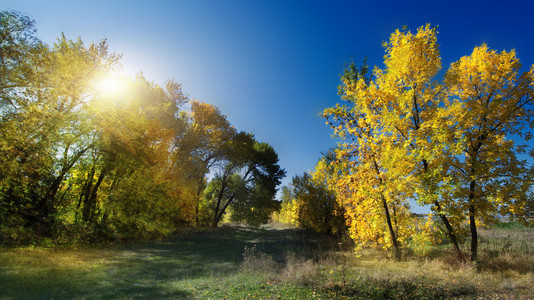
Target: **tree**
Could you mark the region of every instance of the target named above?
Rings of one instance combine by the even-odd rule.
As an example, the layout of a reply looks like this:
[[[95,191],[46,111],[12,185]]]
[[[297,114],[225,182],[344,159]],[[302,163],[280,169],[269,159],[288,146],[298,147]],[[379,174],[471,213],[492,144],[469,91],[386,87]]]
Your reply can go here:
[[[32,60],[35,53],[40,51],[42,44],[35,36],[35,21],[25,15],[15,11],[1,11],[0,16],[0,110],[5,111],[17,110],[15,98],[17,98],[17,92],[26,87],[33,75],[32,64]]]
[[[292,184],[294,188],[297,216],[297,221],[300,226],[318,232],[330,234],[342,234],[345,230],[345,225],[344,210],[337,200],[335,191],[330,188],[326,182],[322,181],[316,176],[314,171],[313,175],[305,173],[300,176],[293,177]]]
[[[18,141],[19,132],[14,132],[18,127],[19,122],[17,113],[19,109],[17,105],[20,91],[28,85],[33,74],[31,64],[34,56],[33,52],[39,49],[40,41],[34,36],[35,30],[35,22],[27,16],[14,11],[1,11],[0,16],[0,124],[0,226],[10,226],[14,223],[20,223],[21,216],[13,213],[20,210],[17,206],[21,203],[7,199],[15,194],[20,200],[20,195],[25,194],[25,188],[30,180],[30,170],[25,169],[27,176],[23,177],[19,176],[22,172],[21,167],[22,160],[17,160],[17,156],[22,152],[13,148]],[[40,166],[45,167],[47,159],[43,156]]]
[[[235,212],[234,221],[243,221],[253,224],[257,224],[259,220],[253,220],[257,217],[261,217],[259,221],[266,222],[272,211],[278,208],[274,200],[277,188],[286,172],[278,164],[278,155],[269,144],[256,142],[252,134],[240,132],[224,145],[225,153],[225,163],[221,165],[216,177],[211,184],[218,186],[210,191],[212,191],[208,198],[212,203],[212,227],[217,227],[227,208],[232,205]]]
[[[399,197],[409,193],[410,177],[395,176],[393,170],[409,175],[406,171],[406,164],[399,163],[395,164],[390,161],[395,155],[399,141],[397,136],[387,133],[386,119],[382,118],[383,108],[375,97],[357,97],[353,95],[345,95],[341,98],[348,101],[350,105],[337,105],[324,111],[323,115],[334,129],[336,134],[343,139],[350,139],[351,142],[342,143],[335,151],[335,162],[341,176],[336,183],[336,188],[341,198],[346,211],[351,236],[355,241],[365,244],[373,241],[377,246],[386,248],[393,247],[396,259],[401,259],[401,246],[399,240],[399,231],[394,229],[391,205],[400,205],[396,202],[406,203],[407,199]],[[370,81],[366,73],[365,65],[361,70],[355,69],[351,72],[346,73],[342,78],[348,85],[358,84],[360,88],[364,89]],[[351,78],[346,76],[352,74]]]
[[[2,108],[2,136],[0,143],[1,161],[11,168],[3,180],[2,192],[5,205],[10,207],[10,214],[19,216],[23,219],[26,226],[35,226],[39,231],[43,230],[48,232],[56,220],[55,215],[59,204],[57,195],[68,173],[91,146],[85,137],[90,130],[82,109],[89,98],[91,83],[95,77],[116,64],[118,56],[108,52],[106,42],[85,46],[81,40],[75,41],[68,40],[63,36],[51,47],[35,42],[36,46],[30,48],[32,21],[16,13],[11,13],[7,19],[4,12],[2,20],[3,28],[10,37],[3,36],[2,55],[6,55],[2,72],[7,72],[6,81],[2,82],[2,95],[8,104]],[[14,66],[14,62],[20,62],[21,66]]]
[[[34,20],[16,12],[0,12],[0,237],[5,238],[35,240],[45,236],[60,239],[91,239],[95,237],[148,237],[170,233],[178,227],[198,223],[200,205],[212,208],[209,222],[215,227],[229,207],[233,210],[233,219],[256,225],[266,221],[273,210],[279,209],[274,196],[284,172],[278,164],[278,157],[271,145],[257,142],[251,134],[237,132],[215,106],[191,100],[189,112],[183,109],[189,98],[182,92],[181,85],[169,80],[163,88],[149,81],[141,74],[132,79],[118,74],[120,56],[110,52],[106,41],[85,45],[81,39],[69,40],[63,34],[51,47],[34,38]],[[210,175],[214,175],[210,188],[214,193],[210,203],[202,203],[201,196]],[[119,92],[105,91],[104,86],[114,85]]]
[[[371,195],[380,195],[387,217],[387,206],[394,203],[387,199],[414,198],[424,204],[432,204],[435,214],[439,216],[459,257],[463,259],[456,236],[464,218],[468,215],[471,234],[471,259],[476,261],[477,251],[476,221],[491,222],[497,213],[515,215],[524,220],[529,206],[528,193],[532,185],[532,169],[525,160],[518,159],[516,154],[526,154],[526,145],[515,145],[510,135],[515,135],[530,140],[531,134],[524,130],[527,123],[532,126],[533,70],[519,75],[520,64],[513,51],[497,53],[486,46],[476,47],[472,55],[452,64],[444,81],[435,80],[441,65],[435,29],[427,25],[419,28],[416,35],[405,29],[395,31],[386,45],[385,69],[375,68],[372,76],[366,76],[367,65],[361,68],[349,67],[342,77],[343,85],[339,88],[343,99],[349,102],[350,106],[338,106],[325,110],[325,114],[338,135],[352,140],[340,146],[336,157],[341,169],[351,176],[359,175],[345,182],[344,191],[351,195],[363,193],[351,208],[362,208]],[[376,213],[366,208],[361,214]],[[367,173],[374,168],[374,174]],[[358,184],[367,186],[362,189]]]
[[[534,64],[528,72],[520,73],[521,64],[514,51],[497,53],[484,44],[474,48],[471,55],[462,58],[451,65],[446,76],[446,83],[449,99],[449,114],[455,117],[456,121],[449,127],[456,142],[456,155],[449,156],[451,178],[455,179],[457,186],[452,196],[461,210],[468,214],[471,237],[471,260],[476,262],[478,248],[477,219],[488,223],[493,222],[497,214],[528,215],[526,195],[533,183],[533,171],[524,160],[518,159],[517,154],[525,154],[525,146],[516,143],[510,136],[523,137],[528,141],[532,134],[525,128],[528,123],[532,128],[533,114],[532,107],[534,100]]]
[[[119,56],[109,52],[107,42],[86,45],[79,39],[73,41],[61,36],[53,46],[45,45],[33,37],[33,20],[15,12],[1,12],[1,55],[0,155],[0,232],[13,239],[27,231],[32,237],[53,236],[76,229],[85,234],[113,232],[132,236],[149,232],[168,232],[189,218],[181,205],[187,197],[188,190],[183,175],[172,166],[175,138],[182,136],[186,121],[179,112],[187,99],[179,84],[169,81],[164,89],[147,81],[141,74],[132,80],[120,77],[124,91],[119,95],[106,94],[98,88],[98,83],[119,67]]]
[[[384,62],[385,69],[375,68],[371,77],[367,75],[367,65],[359,69],[353,67],[348,69],[342,78],[343,85],[339,88],[343,99],[354,105],[349,109],[342,105],[324,112],[326,117],[333,116],[334,120],[341,123],[336,129],[342,134],[356,136],[357,144],[352,151],[358,158],[358,164],[362,164],[364,159],[370,160],[378,180],[378,185],[386,184],[385,177],[388,182],[396,182],[394,189],[402,189],[392,193],[409,197],[416,197],[422,204],[433,204],[433,209],[445,225],[450,239],[460,258],[462,256],[453,226],[441,196],[449,191],[443,161],[446,157],[443,151],[450,143],[441,127],[443,123],[448,121],[447,116],[440,113],[443,101],[443,88],[434,78],[442,66],[436,36],[437,30],[427,25],[419,28],[415,35],[406,30],[397,30],[391,35],[389,43],[385,43],[386,53]],[[412,188],[406,189],[409,184]]]
[[[245,181],[248,193],[248,197],[242,201],[237,201],[232,204],[232,220],[238,222],[245,222],[253,226],[257,226],[268,222],[272,213],[280,209],[279,202],[275,200],[275,196],[282,179],[285,175],[285,171],[278,164],[278,155],[270,144],[254,141],[253,146],[249,153],[248,160],[244,169],[243,178]]]
[[[298,226],[298,211],[297,202],[294,195],[294,187],[290,184],[281,188],[281,197],[280,210],[273,213],[272,217],[272,221],[275,222],[296,226]]]
[[[194,186],[194,199],[192,199],[195,212],[195,223],[199,225],[199,210],[201,203],[201,197],[207,184],[207,175],[217,169],[221,163],[223,164],[227,156],[227,149],[224,145],[229,142],[236,133],[235,129],[216,106],[198,101],[190,101],[191,109],[186,118],[187,122],[186,128],[182,135],[177,137],[176,144],[176,155],[175,168],[179,170],[185,176],[190,179],[190,185]]]

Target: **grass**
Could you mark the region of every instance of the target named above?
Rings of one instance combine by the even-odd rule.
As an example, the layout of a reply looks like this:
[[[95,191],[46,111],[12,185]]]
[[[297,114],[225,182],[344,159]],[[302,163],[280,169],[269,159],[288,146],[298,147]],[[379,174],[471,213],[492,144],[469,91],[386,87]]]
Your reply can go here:
[[[494,228],[487,228],[480,230],[479,249],[482,254],[481,261],[481,267],[492,271],[507,272],[534,273],[534,230],[531,228],[524,227],[516,223],[500,223]]]
[[[146,243],[82,248],[83,249],[0,248],[0,299],[133,299],[138,298],[181,299],[353,299],[370,299],[505,298],[534,298],[534,272],[532,266],[532,253],[523,253],[521,240],[534,244],[531,238],[532,230],[517,231],[501,228],[481,234],[491,247],[481,243],[481,263],[485,266],[478,270],[467,264],[458,263],[450,250],[442,250],[438,258],[412,257],[400,262],[389,261],[384,253],[366,249],[357,255],[351,251],[347,251],[334,239],[293,229],[269,227],[254,229],[236,226],[189,233],[173,239]],[[500,239],[509,237],[515,242],[506,249],[496,249]],[[499,255],[491,255],[492,251],[499,251]]]

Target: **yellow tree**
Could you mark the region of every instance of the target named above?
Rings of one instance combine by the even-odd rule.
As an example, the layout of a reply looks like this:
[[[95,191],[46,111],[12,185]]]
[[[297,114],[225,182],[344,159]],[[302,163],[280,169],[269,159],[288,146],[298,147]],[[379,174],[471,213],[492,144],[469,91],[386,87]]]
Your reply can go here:
[[[319,160],[313,170],[308,173],[293,177],[292,183],[294,198],[294,205],[286,205],[286,209],[290,211],[294,210],[296,222],[299,226],[319,232],[331,234],[341,234],[347,231],[345,223],[345,212],[342,204],[338,202],[334,183],[338,181],[334,170],[330,165],[328,155]]]
[[[411,184],[410,190],[416,192],[405,196],[416,197],[420,203],[431,204],[445,226],[449,237],[458,255],[462,257],[453,226],[450,221],[449,203],[443,203],[443,196],[449,189],[443,162],[447,156],[450,146],[443,125],[452,121],[443,110],[443,86],[434,80],[441,67],[436,28],[428,25],[419,28],[415,34],[407,30],[396,30],[391,36],[389,42],[385,44],[384,69],[375,68],[371,76],[364,76],[368,67],[359,70],[361,76],[355,76],[354,68],[348,70],[342,78],[343,85],[339,87],[343,99],[349,101],[353,107],[348,113],[351,119],[343,118],[349,120],[342,125],[355,128],[364,124],[368,127],[366,135],[361,134],[356,138],[374,146],[371,150],[378,149],[374,154],[365,154],[376,160],[377,169],[383,169],[389,178],[395,178],[399,185],[404,185],[400,190]],[[359,149],[360,162],[365,155]]]
[[[402,142],[398,137],[387,132],[388,128],[383,114],[387,112],[382,106],[381,99],[374,94],[381,93],[367,75],[366,65],[360,69],[351,66],[342,77],[344,84],[340,89],[342,93],[342,99],[347,101],[351,105],[340,105],[324,110],[323,115],[334,129],[337,135],[349,142],[340,144],[336,151],[336,159],[335,164],[341,175],[336,187],[341,201],[346,210],[350,233],[353,239],[363,244],[371,242],[380,247],[393,247],[397,260],[401,257],[399,235],[398,218],[409,216],[396,208],[406,207],[407,200],[410,195],[410,165],[398,159],[398,144]],[[375,76],[380,71],[375,69]],[[360,91],[360,96],[354,93]]]
[[[390,42],[386,45],[385,70],[375,70],[375,88],[356,90],[356,97],[376,97],[380,99],[383,112],[382,116],[385,120],[387,131],[404,141],[397,152],[398,158],[391,161],[395,162],[399,159],[410,161],[414,167],[412,173],[416,178],[417,183],[414,187],[418,201],[424,204],[430,204],[445,226],[449,238],[459,257],[462,258],[455,232],[450,220],[454,218],[454,203],[448,202],[447,198],[442,196],[449,194],[450,186],[446,171],[447,165],[443,163],[449,155],[451,146],[450,140],[444,125],[455,121],[443,108],[443,85],[434,79],[441,68],[441,61],[437,39],[437,28],[428,24],[419,28],[415,34],[407,30],[397,30],[390,36]]]
[[[375,116],[360,115],[358,119],[354,118],[354,110],[358,105],[354,105],[350,112],[340,107],[325,110],[333,120],[342,123],[336,127],[336,133],[341,136],[349,135],[354,142],[341,144],[335,151],[336,159],[333,164],[338,173],[338,179],[332,184],[337,193],[337,199],[345,210],[351,238],[361,245],[375,246],[381,248],[393,248],[396,260],[401,258],[401,246],[409,235],[406,230],[411,216],[408,209],[407,200],[411,193],[409,178],[400,176],[392,176],[389,170],[385,169],[384,165],[389,164],[389,154],[393,153],[395,140],[380,131],[381,127],[378,122],[371,125],[370,119]],[[407,167],[400,164],[396,168]]]
[[[450,156],[451,174],[457,181],[458,187],[452,196],[458,203],[459,208],[469,216],[471,239],[471,260],[476,262],[478,241],[476,219],[491,222],[498,212],[518,216],[527,214],[528,202],[527,193],[532,184],[532,170],[528,168],[526,161],[518,159],[517,154],[525,153],[525,147],[508,138],[512,135],[530,140],[530,133],[524,129],[528,123],[532,129],[533,114],[532,107],[534,99],[534,66],[527,72],[520,74],[521,65],[514,51],[498,53],[484,45],[475,48],[470,56],[463,57],[458,61],[452,64],[446,75],[446,82],[449,98],[447,106],[457,121],[450,127],[456,142],[457,155]]]
[[[272,221],[276,223],[280,223],[290,225],[298,226],[298,205],[294,195],[294,188],[290,185],[281,187],[281,207],[279,211],[273,213],[272,217]]]

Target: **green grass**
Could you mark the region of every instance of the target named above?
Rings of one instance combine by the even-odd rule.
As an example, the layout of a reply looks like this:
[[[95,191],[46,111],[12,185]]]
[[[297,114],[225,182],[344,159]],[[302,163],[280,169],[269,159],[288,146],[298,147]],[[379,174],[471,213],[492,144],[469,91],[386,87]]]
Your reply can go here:
[[[518,268],[513,255],[507,256],[508,266],[504,268],[489,267],[500,256],[492,257],[483,251],[486,268],[478,271],[472,266],[455,261],[453,253],[443,249],[439,258],[412,257],[400,262],[389,261],[384,253],[368,250],[358,253],[344,250],[334,239],[293,229],[273,228],[254,229],[242,227],[225,227],[214,230],[192,232],[173,239],[147,243],[81,248],[83,249],[0,248],[0,299],[147,299],[308,299],[312,298],[327,299],[388,299],[491,298],[533,298],[534,271],[528,268]],[[518,256],[524,262],[524,256]]]

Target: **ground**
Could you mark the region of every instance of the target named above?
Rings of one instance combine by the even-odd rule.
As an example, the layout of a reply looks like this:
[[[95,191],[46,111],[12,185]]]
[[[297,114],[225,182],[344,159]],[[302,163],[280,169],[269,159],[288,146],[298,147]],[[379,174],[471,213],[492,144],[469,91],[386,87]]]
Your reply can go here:
[[[0,299],[91,299],[108,298],[233,299],[370,299],[496,298],[515,298],[534,299],[534,266],[531,252],[523,256],[510,250],[509,243],[490,239],[501,237],[520,241],[517,231],[502,228],[482,234],[481,253],[482,260],[478,267],[456,261],[446,245],[440,246],[432,253],[423,257],[407,255],[401,263],[388,259],[388,253],[369,250],[354,252],[350,244],[337,239],[296,229],[274,227],[250,228],[239,226],[229,226],[213,230],[200,230],[180,234],[170,239],[143,243],[93,246],[76,248],[0,247]],[[525,231],[527,242],[533,231]],[[519,243],[517,247],[527,247],[533,243],[528,244]]]

